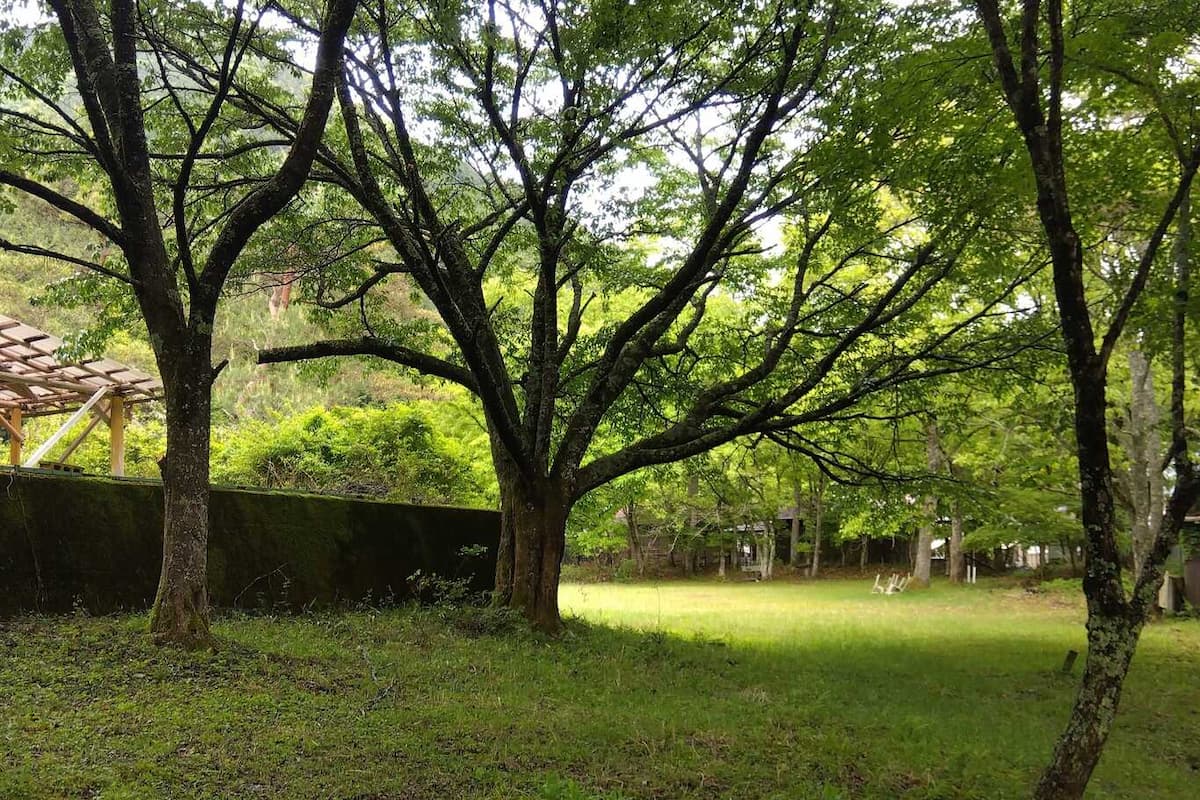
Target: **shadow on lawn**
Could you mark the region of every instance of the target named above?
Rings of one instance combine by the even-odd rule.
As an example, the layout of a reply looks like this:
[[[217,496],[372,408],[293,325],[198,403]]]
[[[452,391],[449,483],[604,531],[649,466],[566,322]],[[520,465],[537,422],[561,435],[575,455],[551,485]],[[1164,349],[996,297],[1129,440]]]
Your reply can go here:
[[[766,647],[573,622],[558,642],[525,631],[466,624],[449,610],[405,609],[278,619],[226,617],[216,624],[224,645],[215,653],[196,655],[156,649],[137,619],[64,617],[20,620],[0,628],[0,679],[8,689],[7,736],[0,736],[0,796],[52,797],[93,794],[121,797],[537,798],[545,800],[608,798],[989,798],[1025,796],[1068,711],[1076,680],[1057,671],[1067,643],[1053,636],[1007,634],[908,638],[819,636]],[[1182,672],[1166,647],[1140,653],[1116,730],[1094,785],[1094,797],[1174,797],[1196,769],[1186,758],[1197,749],[1196,712],[1182,712],[1197,695],[1197,676]]]

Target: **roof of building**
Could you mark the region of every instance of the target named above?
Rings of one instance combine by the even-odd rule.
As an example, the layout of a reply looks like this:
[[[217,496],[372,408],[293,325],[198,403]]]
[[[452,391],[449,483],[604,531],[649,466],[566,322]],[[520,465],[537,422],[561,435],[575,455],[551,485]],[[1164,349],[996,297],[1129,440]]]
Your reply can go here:
[[[64,344],[63,340],[7,316],[0,315],[0,410],[20,408],[23,415],[29,417],[68,413],[83,405],[102,388],[108,397],[121,397],[128,405],[162,399],[162,384],[156,377],[109,359],[88,359],[72,362],[60,362],[55,354]]]

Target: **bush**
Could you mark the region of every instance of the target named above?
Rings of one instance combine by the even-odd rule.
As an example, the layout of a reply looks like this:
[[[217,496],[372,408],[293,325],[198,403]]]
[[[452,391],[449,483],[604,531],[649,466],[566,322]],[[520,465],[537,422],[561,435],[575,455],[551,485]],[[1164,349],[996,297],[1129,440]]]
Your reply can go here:
[[[623,559],[617,566],[613,573],[613,580],[620,582],[631,582],[639,577],[636,564],[632,559]]]
[[[383,408],[316,408],[270,422],[252,423],[235,430],[228,430],[215,437],[213,455],[213,481],[217,483],[352,494],[421,504],[486,505],[495,491],[489,460],[479,458],[481,447],[486,452],[487,442],[468,441],[442,433],[436,411],[419,404],[396,404]]]

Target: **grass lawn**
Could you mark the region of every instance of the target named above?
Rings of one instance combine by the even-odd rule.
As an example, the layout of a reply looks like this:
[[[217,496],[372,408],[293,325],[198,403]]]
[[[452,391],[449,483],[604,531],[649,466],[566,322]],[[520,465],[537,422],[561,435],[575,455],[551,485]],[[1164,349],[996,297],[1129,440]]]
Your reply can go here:
[[[1019,798],[1027,794],[1068,712],[1076,681],[1057,672],[1067,648],[1083,648],[1082,606],[1070,591],[1035,595],[1004,586],[950,587],[892,597],[872,596],[862,580],[759,584],[568,585],[563,588],[563,609],[578,617],[560,642],[505,629],[495,617],[436,610],[397,609],[289,618],[223,617],[215,625],[224,646],[216,653],[192,655],[152,647],[140,618],[30,618],[0,623],[0,798],[325,798],[366,800],[436,798],[737,798]],[[1118,719],[1089,795],[1096,798],[1187,798],[1200,796],[1200,622],[1156,623],[1144,635]]]

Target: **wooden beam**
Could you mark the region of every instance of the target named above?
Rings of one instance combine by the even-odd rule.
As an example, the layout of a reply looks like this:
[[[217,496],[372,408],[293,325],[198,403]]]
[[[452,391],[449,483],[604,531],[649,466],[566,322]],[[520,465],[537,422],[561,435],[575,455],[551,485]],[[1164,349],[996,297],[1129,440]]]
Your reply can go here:
[[[21,464],[22,447],[24,439],[22,428],[22,409],[18,407],[12,409],[8,417],[5,421],[5,425],[10,431],[10,464],[15,466]]]
[[[73,453],[96,427],[100,423],[102,418],[99,416],[95,416],[80,434],[71,443],[59,458],[60,462],[66,462]]]
[[[71,415],[68,419],[47,441],[42,444],[23,465],[28,468],[37,468],[40,464],[41,460],[52,447],[84,416],[95,406],[108,391],[108,387],[100,387],[92,397]]]
[[[0,384],[20,384],[71,391],[89,395],[99,387],[87,383],[48,378],[36,375],[20,374],[9,372],[0,372]]]
[[[110,420],[109,413],[111,409],[111,403],[106,403],[102,402],[92,409],[93,414],[95,414],[97,418],[103,421],[107,425],[111,425]]]
[[[109,406],[110,450],[110,460],[111,474],[115,476],[125,476],[125,441],[124,436],[125,404],[124,399],[118,396],[111,399]]]

